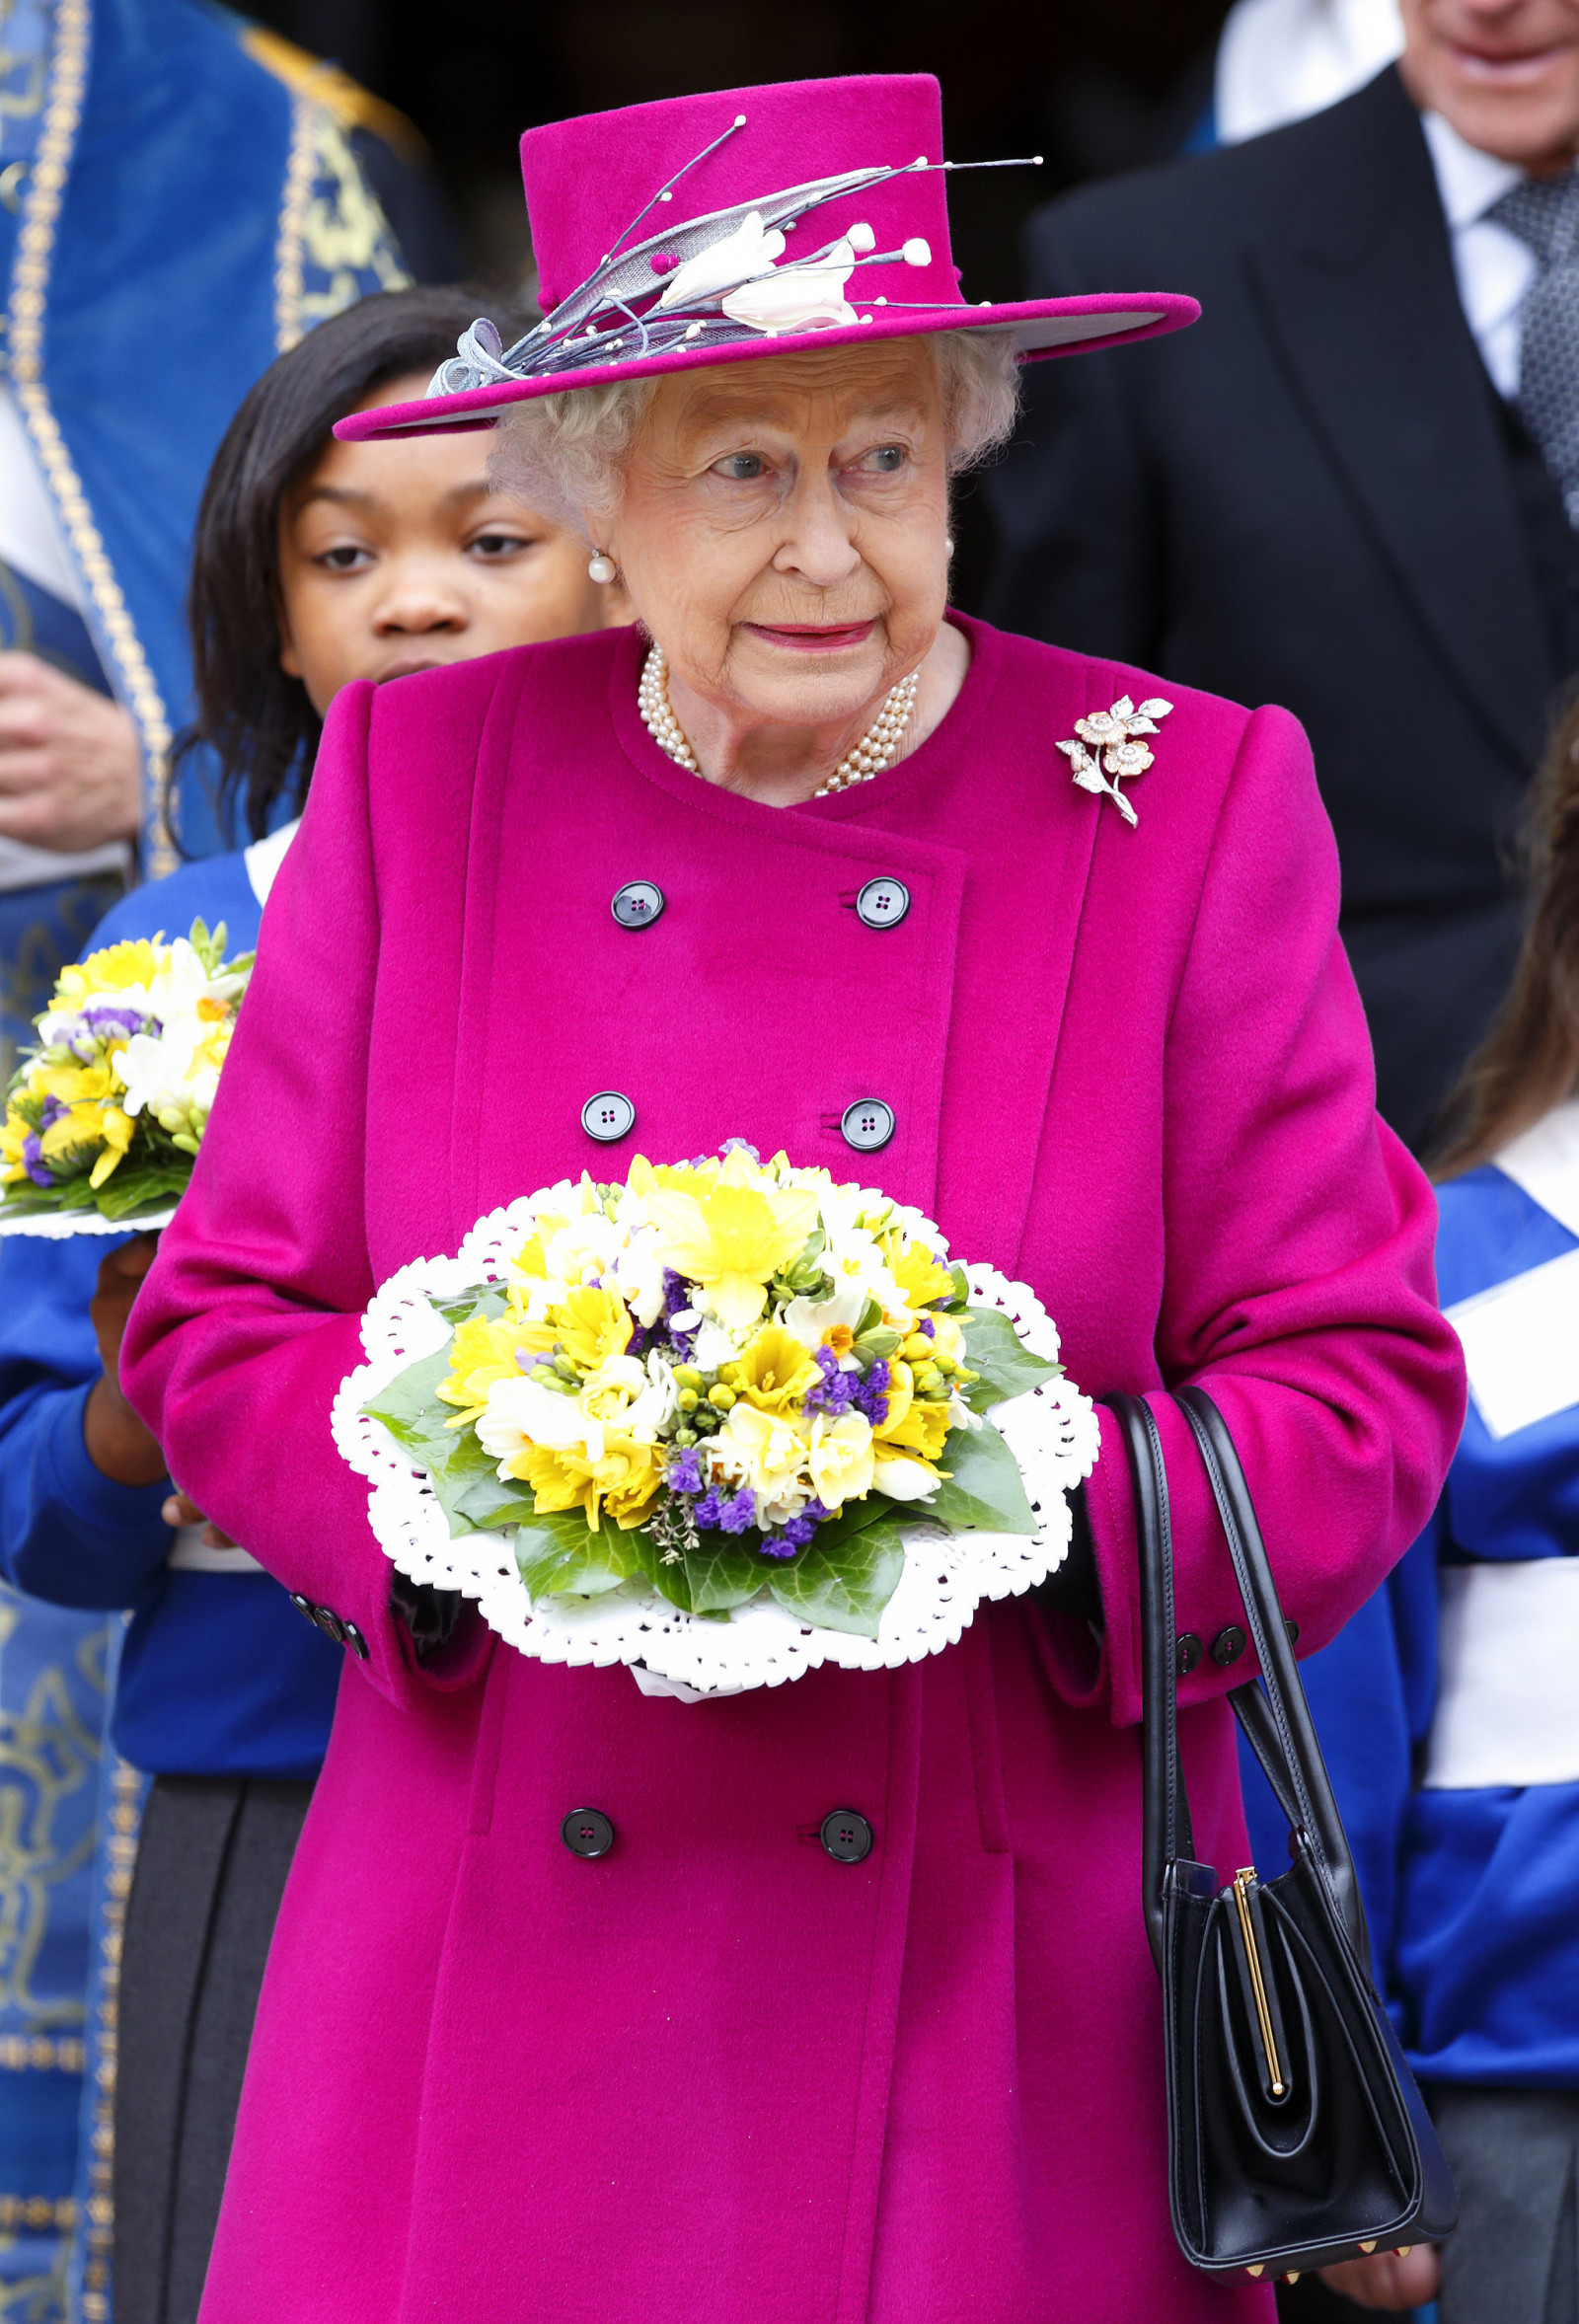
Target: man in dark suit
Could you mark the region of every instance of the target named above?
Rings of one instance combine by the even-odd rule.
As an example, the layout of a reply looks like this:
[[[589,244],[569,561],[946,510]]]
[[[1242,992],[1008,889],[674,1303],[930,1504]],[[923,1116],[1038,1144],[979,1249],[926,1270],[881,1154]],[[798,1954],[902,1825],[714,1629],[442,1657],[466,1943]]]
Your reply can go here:
[[[1579,472],[1569,476],[1563,426],[1579,438],[1579,214],[1568,204],[1579,133],[1579,0],[1405,0],[1402,62],[1328,112],[1249,143],[1075,193],[1037,214],[1028,232],[1029,286],[1037,295],[1166,286],[1201,298],[1204,318],[1192,331],[1118,353],[1033,367],[1017,442],[987,485],[1002,544],[985,611],[1007,625],[1251,702],[1281,701],[1306,721],[1342,858],[1345,937],[1371,1019],[1383,1112],[1417,1147],[1429,1142],[1451,1086],[1503,995],[1518,938],[1518,906],[1510,866],[1525,790],[1563,682],[1579,662]]]

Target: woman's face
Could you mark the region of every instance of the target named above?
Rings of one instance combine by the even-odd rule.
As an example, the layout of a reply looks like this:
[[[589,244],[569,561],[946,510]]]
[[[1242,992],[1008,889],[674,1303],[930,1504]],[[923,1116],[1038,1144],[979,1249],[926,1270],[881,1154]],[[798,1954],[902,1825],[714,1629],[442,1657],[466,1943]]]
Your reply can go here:
[[[286,496],[279,523],[281,664],[300,680],[321,716],[340,688],[353,679],[384,680],[525,643],[565,636],[629,618],[622,593],[589,580],[585,545],[491,486],[487,472],[490,434],[481,431],[360,443],[334,442]],[[369,396],[361,410],[424,394],[425,378],[406,377]]]
[[[891,340],[751,361],[662,379],[626,464],[624,497],[607,533],[633,605],[668,657],[672,674],[737,721],[810,726],[853,719],[921,662],[936,637],[947,597],[947,473],[943,416],[932,353],[922,340]]]

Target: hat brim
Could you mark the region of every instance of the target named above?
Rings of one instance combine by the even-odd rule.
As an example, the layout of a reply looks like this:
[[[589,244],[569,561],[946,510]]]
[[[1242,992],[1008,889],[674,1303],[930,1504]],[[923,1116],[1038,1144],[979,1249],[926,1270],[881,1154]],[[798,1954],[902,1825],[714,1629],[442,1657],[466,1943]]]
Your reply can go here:
[[[947,331],[1010,330],[1022,362],[1118,346],[1187,328],[1200,314],[1198,302],[1183,293],[1106,293],[1008,304],[954,305],[917,310],[874,307],[861,324],[777,334],[587,366],[357,412],[335,423],[335,436],[350,441],[492,426],[513,404],[550,394],[805,350]]]

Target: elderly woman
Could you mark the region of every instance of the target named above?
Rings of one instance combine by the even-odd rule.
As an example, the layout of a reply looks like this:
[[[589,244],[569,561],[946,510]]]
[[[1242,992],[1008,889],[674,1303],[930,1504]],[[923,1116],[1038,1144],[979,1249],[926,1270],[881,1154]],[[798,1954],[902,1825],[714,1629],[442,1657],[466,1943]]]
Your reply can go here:
[[[885,1676],[832,1671],[700,1704],[646,1697],[626,1671],[545,1667],[432,1595],[398,1591],[326,1422],[373,1287],[414,1256],[449,1250],[486,1209],[564,1174],[698,1154],[735,1138],[884,1186],[1047,1300],[1076,1378],[1096,1392],[1204,1381],[1234,1427],[1303,1646],[1327,1640],[1427,1519],[1460,1424],[1461,1370],[1432,1299],[1430,1194],[1375,1115],[1365,1027],[1335,932],[1337,868],[1301,731],[1287,715],[1175,692],[1140,745],[1123,720],[1158,685],[948,613],[948,478],[1009,427],[1016,357],[1175,326],[1193,311],[1167,296],[966,308],[948,266],[936,85],[886,78],[727,92],[534,131],[524,161],[549,320],[508,355],[480,325],[424,402],[358,416],[346,433],[496,419],[507,473],[576,516],[600,578],[622,577],[644,629],[515,651],[338,702],[193,1184],[131,1319],[127,1385],[188,1491],[347,1643],[336,1729],[285,1901],[263,2001],[204,2312],[205,2324],[504,2324],[525,2317],[701,2324],[1261,2316],[1271,2293],[1193,2277],[1168,2233],[1159,1997],[1140,1915],[1139,1605],[1130,1482],[1111,1430],[1088,1492],[1084,1551],[1050,1593],[983,1610],[954,1648]],[[1244,1860],[1227,1687],[1248,1670],[1228,1558],[1176,1410],[1157,1395],[1174,1481],[1185,1743],[1201,1856]],[[862,1841],[822,1841],[831,1809]]]

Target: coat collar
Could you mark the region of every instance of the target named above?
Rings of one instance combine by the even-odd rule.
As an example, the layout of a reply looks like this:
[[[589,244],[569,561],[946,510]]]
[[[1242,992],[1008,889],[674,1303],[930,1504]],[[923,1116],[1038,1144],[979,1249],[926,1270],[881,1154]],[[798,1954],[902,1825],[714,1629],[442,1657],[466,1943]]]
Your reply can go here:
[[[1538,738],[1541,713],[1556,677],[1514,500],[1505,483],[1505,454],[1489,382],[1463,314],[1436,177],[1418,116],[1393,68],[1326,116],[1320,169],[1307,171],[1300,200],[1245,254],[1252,291],[1296,400],[1364,514],[1380,550],[1457,679],[1501,742],[1523,762]]]

